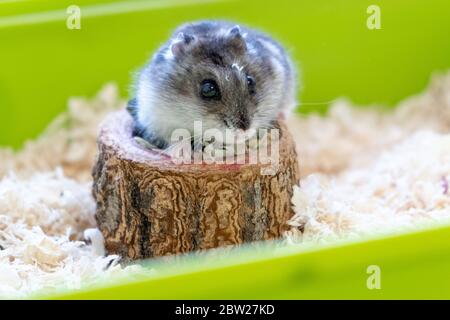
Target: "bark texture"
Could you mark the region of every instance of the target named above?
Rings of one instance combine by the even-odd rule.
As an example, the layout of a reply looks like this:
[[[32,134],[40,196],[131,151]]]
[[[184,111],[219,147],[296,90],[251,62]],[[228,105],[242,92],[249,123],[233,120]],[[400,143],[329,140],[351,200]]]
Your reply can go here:
[[[93,172],[93,194],[97,203],[96,220],[105,240],[105,245],[108,253],[117,254],[129,259],[137,259],[174,254],[229,245],[234,245],[252,241],[278,238],[288,227],[286,222],[294,214],[290,203],[294,184],[298,183],[299,173],[295,146],[289,133],[284,125],[280,124],[281,131],[279,169],[275,175],[261,175],[261,164],[227,165],[183,164],[177,166],[168,158],[141,147],[132,139],[132,120],[124,110],[111,115],[102,125],[98,140],[98,157]]]

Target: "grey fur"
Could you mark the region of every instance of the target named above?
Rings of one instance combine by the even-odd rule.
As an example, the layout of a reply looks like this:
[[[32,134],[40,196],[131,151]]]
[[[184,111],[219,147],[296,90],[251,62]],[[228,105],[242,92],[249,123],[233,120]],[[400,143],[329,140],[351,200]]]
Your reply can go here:
[[[286,114],[296,106],[296,75],[292,62],[281,45],[263,33],[231,23],[222,21],[202,21],[183,25],[177,29],[171,39],[158,50],[147,65],[140,71],[136,85],[136,98],[130,101],[129,109],[136,122],[135,134],[162,148],[169,146],[173,129],[184,128],[192,132],[194,121],[202,121],[204,129],[215,128],[222,130],[227,128],[236,129],[248,129],[269,128],[281,113]],[[204,100],[200,95],[200,85],[204,79],[213,79],[218,84],[221,94],[221,100]],[[247,74],[256,80],[255,93],[250,93],[247,82]]]

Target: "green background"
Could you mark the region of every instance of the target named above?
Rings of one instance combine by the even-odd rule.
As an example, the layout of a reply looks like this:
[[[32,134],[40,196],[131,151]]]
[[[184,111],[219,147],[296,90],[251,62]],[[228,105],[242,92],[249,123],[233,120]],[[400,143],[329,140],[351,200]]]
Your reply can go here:
[[[450,69],[450,2],[443,0],[371,0],[259,1],[255,0],[229,1],[102,1],[10,1],[0,1],[0,146],[20,147],[26,139],[36,137],[57,114],[64,110],[69,96],[93,96],[105,82],[117,81],[124,97],[128,96],[132,75],[167,38],[177,25],[190,20],[220,18],[230,19],[265,30],[283,42],[299,65],[303,88],[299,93],[302,102],[301,111],[324,111],[331,100],[344,95],[359,104],[383,104],[389,107],[404,98],[423,90],[432,73]],[[87,291],[58,295],[67,298],[450,298],[450,227],[440,226],[421,232],[353,243],[337,244],[330,248],[317,247],[277,249],[268,243],[259,250],[244,248],[233,253],[200,258],[186,257],[148,263],[158,271],[154,276],[131,283],[107,284],[109,288],[91,288]],[[70,4],[80,5],[82,12],[81,30],[67,30],[65,8]],[[369,30],[366,26],[367,8],[371,3],[381,7],[381,30]],[[368,290],[366,284],[368,276],[366,270],[369,265],[378,265],[381,269],[381,290]]]
[[[446,0],[413,0],[379,1],[367,0],[261,1],[257,0],[227,1],[176,0],[130,1],[62,1],[0,1],[0,146],[11,145],[18,148],[25,139],[36,137],[54,117],[66,107],[67,97],[75,95],[91,96],[107,81],[117,81],[125,98],[128,94],[132,73],[140,67],[157,47],[165,41],[176,26],[189,20],[221,18],[229,19],[265,30],[283,42],[298,63],[302,79],[301,101],[305,104],[300,110],[325,110],[328,101],[344,95],[359,104],[378,103],[392,105],[407,96],[422,91],[433,72],[450,68],[450,2]],[[75,2],[82,10],[81,30],[66,29],[66,7]],[[376,3],[381,9],[381,30],[369,30],[366,26],[368,5]]]
[[[68,299],[450,299],[450,228],[448,227],[418,233],[358,243],[350,243],[336,244],[331,247],[317,247],[277,249],[269,244],[264,248],[258,250],[252,247],[242,248],[231,254],[227,253],[207,255],[202,258],[186,257],[172,261],[150,262],[149,267],[155,268],[155,275],[132,282],[122,282],[102,284],[74,293],[63,293],[49,297]],[[374,275],[373,271],[368,272],[369,265],[379,267],[380,289],[369,289],[367,283],[373,284],[370,277]]]

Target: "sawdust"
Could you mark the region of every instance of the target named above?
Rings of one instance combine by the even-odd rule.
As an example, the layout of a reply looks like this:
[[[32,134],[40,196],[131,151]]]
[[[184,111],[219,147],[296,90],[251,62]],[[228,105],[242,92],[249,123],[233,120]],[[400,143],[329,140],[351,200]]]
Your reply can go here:
[[[296,243],[332,241],[339,238],[356,237],[405,228],[416,228],[430,223],[450,221],[450,193],[448,185],[450,178],[450,74],[435,77],[424,93],[404,101],[392,112],[381,112],[378,107],[359,108],[344,100],[335,103],[326,117],[314,115],[289,119],[289,126],[297,142],[303,178],[292,199],[296,214],[289,222],[292,228],[287,234],[289,241]],[[125,267],[118,264],[119,256],[105,256],[101,234],[95,227],[95,204],[91,194],[91,167],[95,158],[97,127],[107,113],[125,106],[114,85],[106,85],[94,99],[70,98],[68,111],[56,119],[38,139],[28,142],[20,152],[14,152],[10,149],[0,149],[0,297],[23,297],[42,290],[75,289],[95,281],[117,275],[128,276],[145,272],[138,265]]]

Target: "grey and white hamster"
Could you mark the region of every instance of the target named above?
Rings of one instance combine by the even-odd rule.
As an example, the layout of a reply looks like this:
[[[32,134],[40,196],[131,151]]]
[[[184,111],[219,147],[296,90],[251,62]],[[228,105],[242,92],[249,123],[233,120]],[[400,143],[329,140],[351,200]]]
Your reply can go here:
[[[135,85],[136,95],[129,103],[128,109],[135,120],[135,134],[157,147],[163,149],[170,146],[172,133],[175,129],[184,128],[193,131],[194,121],[202,121],[203,130],[212,128],[233,130],[237,135],[247,134],[251,135],[261,128],[271,128],[278,118],[285,117],[296,105],[296,73],[293,63],[284,49],[279,43],[263,33],[225,21],[202,21],[181,25],[172,36],[154,55],[149,63],[139,72]]]

